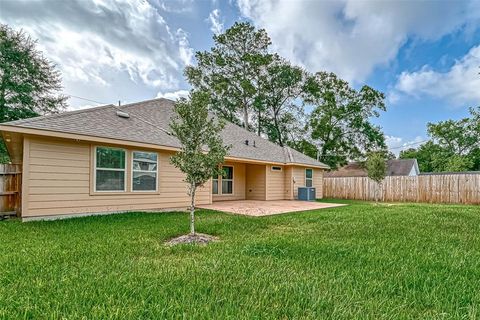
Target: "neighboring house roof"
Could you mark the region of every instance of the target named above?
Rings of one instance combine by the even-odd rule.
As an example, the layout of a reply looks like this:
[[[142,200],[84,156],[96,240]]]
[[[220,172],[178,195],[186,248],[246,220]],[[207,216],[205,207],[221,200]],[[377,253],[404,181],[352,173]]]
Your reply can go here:
[[[416,159],[395,159],[387,161],[387,165],[386,176],[407,176],[411,175],[413,169],[413,175],[418,175],[419,171],[417,161]],[[325,177],[367,177],[368,175],[366,170],[360,162],[351,162],[346,165],[342,167],[337,170],[325,173]]]
[[[461,172],[461,171],[459,172],[426,172],[418,174],[420,175],[425,175],[423,176],[434,175],[434,176],[441,175],[472,175],[476,174],[480,175],[480,171],[465,171]]]
[[[83,135],[144,143],[168,147],[181,148],[180,143],[176,138],[168,133],[170,120],[174,113],[174,102],[167,99],[154,99],[125,105],[118,107],[109,105],[52,115],[19,120],[1,124],[4,128],[10,126],[22,128],[42,130]],[[278,145],[260,137],[234,124],[227,122],[226,126],[221,133],[224,143],[231,146],[228,156],[236,158],[248,159],[287,164],[299,164],[327,168],[328,166],[297,151],[287,147],[283,148]],[[128,113],[130,117],[125,119],[117,115],[118,110]],[[249,141],[248,146],[245,141]]]

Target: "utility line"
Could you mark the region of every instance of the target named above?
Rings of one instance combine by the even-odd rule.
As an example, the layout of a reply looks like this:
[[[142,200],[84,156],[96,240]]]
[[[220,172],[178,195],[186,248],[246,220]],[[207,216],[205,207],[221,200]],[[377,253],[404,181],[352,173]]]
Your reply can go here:
[[[91,102],[95,102],[94,103],[107,105],[108,103],[101,102],[90,99],[85,98],[74,95],[69,94],[67,93],[63,93],[66,95],[70,97],[79,99]]]

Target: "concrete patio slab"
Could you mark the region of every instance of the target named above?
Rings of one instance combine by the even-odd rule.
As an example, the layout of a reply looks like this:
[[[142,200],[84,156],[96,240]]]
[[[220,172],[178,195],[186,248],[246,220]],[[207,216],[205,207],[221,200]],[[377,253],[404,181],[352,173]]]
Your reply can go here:
[[[292,212],[313,210],[336,207],[345,206],[345,204],[340,204],[290,200],[273,200],[269,201],[251,200],[237,200],[235,201],[219,201],[212,204],[197,206],[200,208],[220,211],[251,216],[265,216],[286,213]]]

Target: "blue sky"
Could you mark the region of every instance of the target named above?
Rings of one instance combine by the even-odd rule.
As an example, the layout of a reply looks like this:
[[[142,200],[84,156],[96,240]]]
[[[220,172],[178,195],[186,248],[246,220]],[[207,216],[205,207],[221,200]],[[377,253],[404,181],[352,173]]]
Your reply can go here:
[[[248,21],[260,28],[265,28],[273,40],[272,48],[291,61],[313,72],[322,70],[333,71],[357,88],[367,84],[386,93],[388,111],[373,121],[383,127],[389,145],[397,152],[402,148],[427,139],[426,123],[449,119],[457,119],[468,115],[468,107],[480,105],[480,1],[362,1],[350,0],[328,1],[261,0],[199,1],[188,0],[174,1],[150,0],[72,0],[68,1],[48,0],[1,0],[0,5],[0,22],[8,24],[15,28],[22,28],[38,40],[38,45],[48,58],[57,64],[62,73],[65,93],[94,101],[88,101],[72,97],[69,101],[71,109],[85,108],[104,103],[131,102],[163,96],[173,98],[183,95],[189,88],[182,75],[185,66],[194,62],[194,51],[209,49],[212,45],[212,35],[224,30],[239,20]]]

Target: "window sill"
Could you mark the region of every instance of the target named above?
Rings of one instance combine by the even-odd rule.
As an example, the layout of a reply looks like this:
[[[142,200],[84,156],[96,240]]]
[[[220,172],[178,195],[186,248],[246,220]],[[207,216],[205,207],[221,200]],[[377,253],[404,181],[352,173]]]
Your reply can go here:
[[[158,195],[161,193],[158,191],[117,191],[101,192],[91,191],[89,196],[110,196],[129,195]]]

